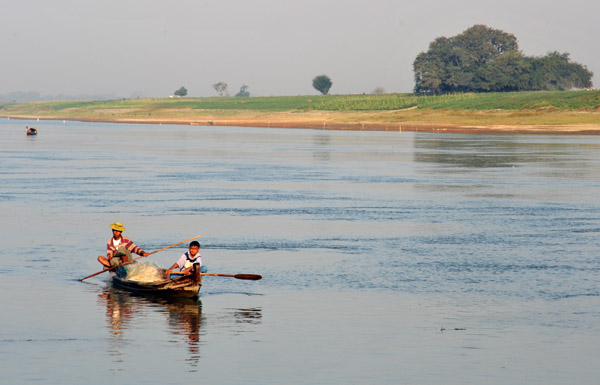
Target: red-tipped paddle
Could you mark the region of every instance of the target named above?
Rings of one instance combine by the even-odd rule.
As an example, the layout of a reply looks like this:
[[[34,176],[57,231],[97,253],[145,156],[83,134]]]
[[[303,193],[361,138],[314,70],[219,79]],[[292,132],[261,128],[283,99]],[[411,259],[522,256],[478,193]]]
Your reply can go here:
[[[232,277],[237,279],[246,280],[258,280],[262,279],[262,275],[248,274],[237,274],[233,275],[229,274],[225,274],[205,273],[200,273],[200,275],[216,276],[227,277]]]

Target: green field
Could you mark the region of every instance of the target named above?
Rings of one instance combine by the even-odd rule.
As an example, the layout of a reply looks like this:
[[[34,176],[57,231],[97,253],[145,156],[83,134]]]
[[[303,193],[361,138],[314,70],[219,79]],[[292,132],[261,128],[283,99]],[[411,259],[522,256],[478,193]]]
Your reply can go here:
[[[57,112],[75,109],[149,109],[165,109],[176,108],[210,110],[245,110],[271,112],[320,110],[321,111],[382,111],[397,110],[415,107],[429,109],[476,110],[514,110],[548,108],[592,111],[600,109],[600,91],[556,91],[548,92],[470,93],[428,96],[420,96],[412,94],[352,95],[281,96],[277,97],[253,97],[243,98],[233,97],[128,99],[104,101],[60,101],[0,104],[0,111],[34,111]]]
[[[342,122],[368,121],[372,122],[429,121],[470,124],[538,124],[542,125],[581,124],[600,124],[600,91],[576,91],[489,93],[468,93],[428,96],[410,94],[356,95],[329,95],[261,97],[154,98],[101,101],[56,101],[0,104],[0,116],[96,120],[125,120],[196,119],[208,117],[235,117],[239,119],[250,116],[272,117],[284,114],[307,117],[325,113]]]

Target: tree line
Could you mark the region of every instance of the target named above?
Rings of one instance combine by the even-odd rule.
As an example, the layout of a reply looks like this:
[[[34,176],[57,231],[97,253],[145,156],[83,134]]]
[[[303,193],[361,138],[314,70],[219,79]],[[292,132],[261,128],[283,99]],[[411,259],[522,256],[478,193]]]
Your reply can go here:
[[[219,82],[215,84],[214,83],[213,87],[220,97],[229,96],[228,85],[224,82]],[[242,85],[239,92],[234,96],[239,97],[249,97],[250,93],[248,90],[249,86],[245,85]],[[188,90],[183,86],[174,92],[174,96],[183,97],[188,94]]]
[[[313,79],[313,87],[317,90],[323,94],[327,94],[332,85],[331,79],[325,75],[319,75]],[[220,81],[212,86],[220,97],[229,96],[228,86],[227,83]],[[250,97],[249,86],[247,85],[242,85],[239,92],[234,96],[239,97]],[[174,93],[175,96],[182,97],[186,96],[188,92],[186,88],[182,86],[177,90]]]
[[[476,25],[458,35],[450,38],[440,37],[431,42],[428,51],[419,53],[414,62],[415,93],[434,94],[457,92],[490,92],[552,90],[567,90],[575,88],[588,88],[592,86],[591,78],[593,74],[586,66],[570,61],[569,53],[551,52],[542,57],[527,57],[519,51],[517,40],[514,35],[482,25]]]
[[[419,53],[413,63],[414,77],[415,81],[414,92],[418,94],[438,94],[460,92],[491,92],[557,90],[569,90],[575,88],[591,88],[593,73],[585,66],[571,61],[568,53],[552,52],[540,57],[524,55],[519,49],[516,37],[512,34],[482,25],[475,25],[462,33],[452,37],[439,37],[430,43],[428,51]],[[333,82],[327,75],[318,75],[313,80],[313,87],[324,95],[328,94]],[[229,96],[227,84],[222,81],[213,85],[219,96]],[[248,85],[243,85],[235,97],[249,97]],[[174,93],[178,96],[186,96],[187,90],[183,87]],[[378,94],[384,93],[383,87],[376,87],[373,93]]]

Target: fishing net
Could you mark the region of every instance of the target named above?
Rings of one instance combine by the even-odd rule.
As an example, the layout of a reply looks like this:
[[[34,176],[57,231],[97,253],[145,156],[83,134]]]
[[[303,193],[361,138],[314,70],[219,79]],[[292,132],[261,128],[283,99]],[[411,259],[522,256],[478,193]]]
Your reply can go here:
[[[141,282],[152,282],[162,280],[164,280],[165,276],[164,270],[151,262],[143,262],[139,263],[134,263],[127,266],[127,274],[126,279]]]

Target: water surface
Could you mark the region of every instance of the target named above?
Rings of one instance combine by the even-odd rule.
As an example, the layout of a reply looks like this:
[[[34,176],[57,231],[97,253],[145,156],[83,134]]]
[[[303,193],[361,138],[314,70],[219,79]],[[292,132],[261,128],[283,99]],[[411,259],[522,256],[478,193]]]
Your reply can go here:
[[[113,383],[328,384],[595,384],[600,373],[595,362],[600,350],[600,259],[600,137],[479,135],[367,132],[15,121],[0,122],[0,203],[2,243],[0,250],[0,368],[6,383]],[[206,276],[198,302],[137,297],[111,289],[104,274],[79,283],[78,279],[101,269],[95,258],[104,252],[110,222],[124,222],[127,236],[149,252],[200,234],[203,258],[210,272],[262,274],[261,282]],[[148,260],[166,268],[185,250],[184,245],[152,255]],[[24,125],[38,126],[38,137],[25,137]]]

